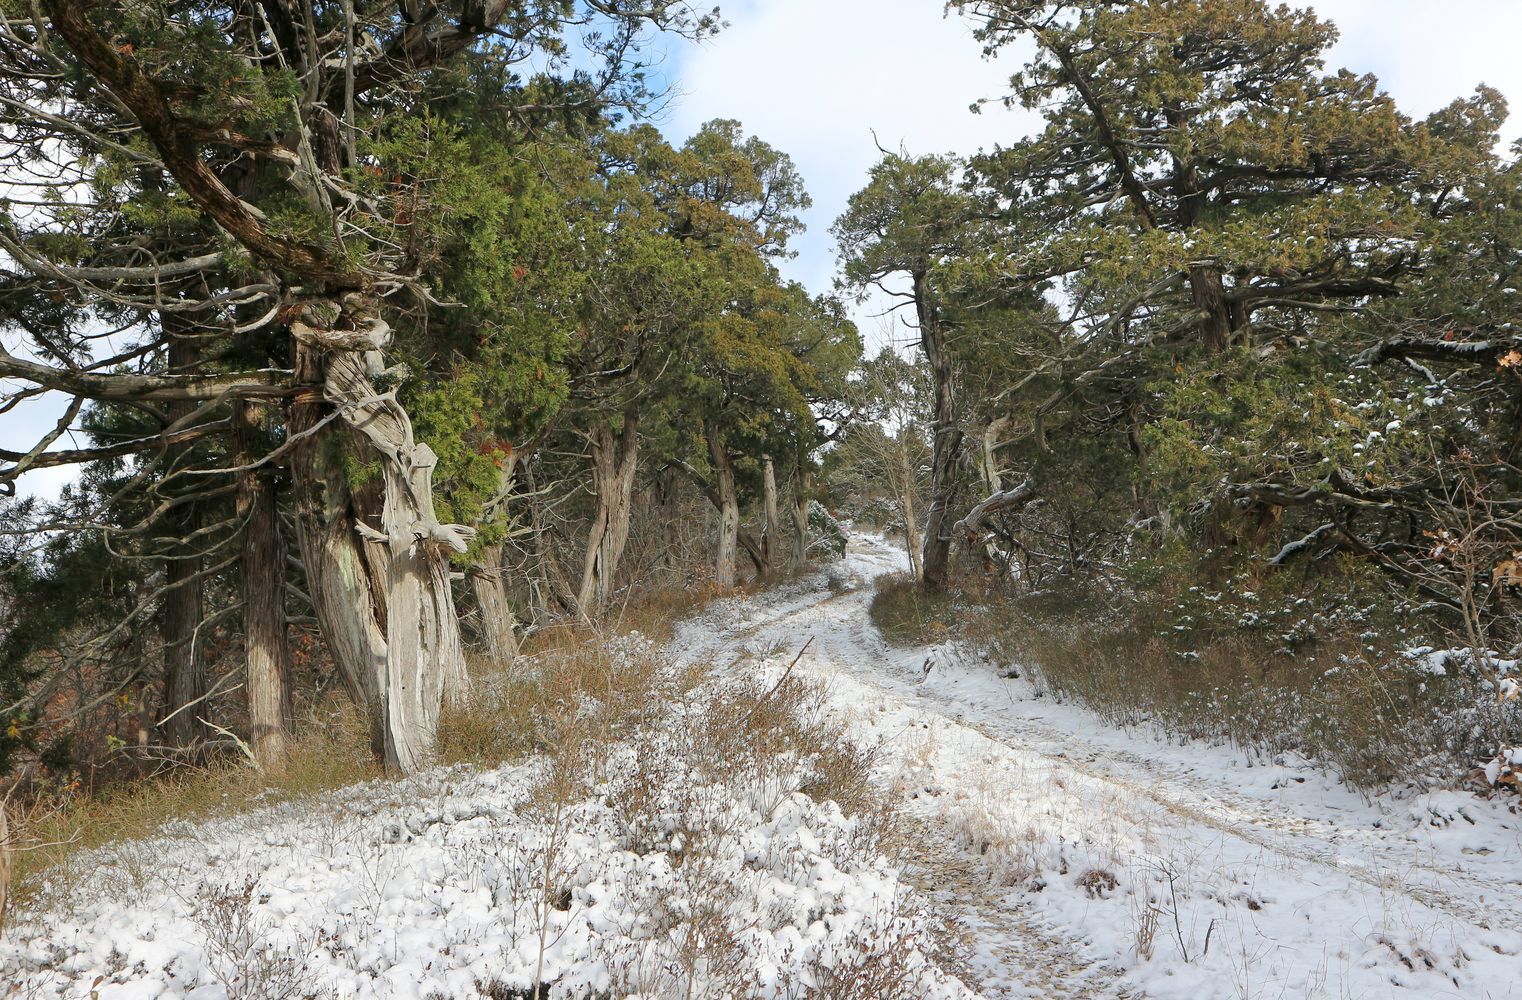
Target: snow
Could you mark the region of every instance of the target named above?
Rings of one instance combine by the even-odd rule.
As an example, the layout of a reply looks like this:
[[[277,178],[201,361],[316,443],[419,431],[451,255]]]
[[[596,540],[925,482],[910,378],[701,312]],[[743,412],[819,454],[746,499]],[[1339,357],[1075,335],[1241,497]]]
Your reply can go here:
[[[0,978],[16,979],[19,997],[176,998],[218,1000],[225,997],[456,998],[511,994],[543,981],[559,997],[793,997],[806,985],[892,972],[906,996],[958,1000],[975,995],[932,963],[924,950],[937,927],[890,864],[834,802],[816,802],[796,791],[802,765],[771,772],[758,782],[743,768],[723,777],[705,773],[694,757],[695,714],[704,711],[701,688],[694,702],[672,706],[670,718],[597,760],[593,794],[551,808],[542,794],[558,765],[544,761],[486,771],[444,769],[398,783],[375,782],[318,798],[197,825],[177,823],[150,841],[105,848],[78,859],[77,878],[55,882],[41,911],[28,914],[0,941]]]
[[[835,707],[850,718],[855,739],[882,744],[878,778],[897,787],[903,808],[943,839],[948,849],[909,874],[931,886],[947,864],[975,864],[973,890],[935,898],[943,914],[976,929],[973,982],[989,996],[1306,997],[1522,997],[1522,823],[1504,796],[1487,801],[1458,790],[1367,801],[1306,761],[1285,756],[1263,765],[1225,747],[1171,743],[1153,732],[1117,730],[1080,707],[1054,703],[1019,664],[985,664],[951,644],[919,649],[888,648],[866,619],[867,588],[822,599],[801,588],[717,606],[682,631],[679,643],[693,657],[738,641],[793,651],[814,638],[798,669],[829,682]],[[863,579],[905,568],[903,554],[880,539],[857,537],[837,577]]]
[[[687,719],[702,709],[703,685],[643,742],[617,744],[599,764],[594,793],[548,812],[538,792],[554,770],[546,760],[492,770],[439,770],[402,783],[378,782],[213,823],[174,825],[150,841],[100,849],[0,941],[0,977],[19,980],[18,997],[219,998],[232,996],[475,997],[489,984],[522,991],[537,975],[561,997],[804,996],[804,983],[822,995],[894,998],[1042,997],[1497,998],[1522,996],[1522,824],[1507,794],[1486,800],[1458,790],[1365,800],[1304,759],[1254,760],[1222,746],[1174,743],[1146,729],[1116,730],[1082,707],[1056,702],[1020,663],[987,663],[954,644],[890,649],[866,617],[872,577],[904,568],[903,553],[880,538],[853,536],[844,562],[766,593],[717,601],[677,631],[671,666],[704,661],[768,685],[787,670],[827,684],[828,705],[860,744],[878,747],[873,776],[899,804],[902,852],[889,860],[838,807],[798,794],[796,769],[763,782],[694,768]],[[930,959],[943,924],[964,946],[953,976]],[[904,978],[873,987],[869,962],[895,954]],[[624,805],[647,792],[637,819]]]

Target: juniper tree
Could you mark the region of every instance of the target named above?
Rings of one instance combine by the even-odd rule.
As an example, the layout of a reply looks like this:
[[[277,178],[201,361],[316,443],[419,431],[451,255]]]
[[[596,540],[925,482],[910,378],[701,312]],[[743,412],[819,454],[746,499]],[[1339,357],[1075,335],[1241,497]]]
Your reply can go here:
[[[931,373],[933,395],[930,416],[933,451],[930,492],[920,569],[924,586],[935,591],[946,588],[960,482],[959,470],[964,438],[952,314],[957,305],[956,292],[948,283],[950,267],[974,251],[980,209],[975,199],[960,189],[960,165],[950,158],[888,154],[872,168],[867,185],[851,197],[848,208],[833,228],[840,249],[841,271],[845,284],[863,294],[874,288],[894,300],[894,307],[912,309],[912,327]],[[889,285],[895,274],[908,277],[907,291]]]
[[[297,531],[310,595],[329,651],[368,704],[387,766],[410,772],[429,760],[441,698],[461,695],[467,681],[449,579],[448,554],[469,549],[473,531],[435,516],[432,481],[437,454],[417,437],[385,363],[400,307],[425,308],[443,300],[427,277],[453,210],[470,200],[476,174],[446,170],[461,153],[457,131],[430,111],[426,81],[470,58],[497,68],[473,79],[508,94],[523,86],[514,69],[536,59],[563,68],[570,33],[586,27],[593,70],[569,72],[550,100],[581,106],[638,105],[649,95],[630,53],[646,25],[702,34],[715,22],[676,3],[625,4],[617,0],[380,5],[345,2],[192,4],[50,3],[0,8],[0,86],[5,96],[4,143],[19,184],[42,196],[12,194],[0,242],[14,264],[7,321],[28,336],[31,357],[0,353],[0,374],[25,383],[24,395],[54,392],[78,401],[37,447],[16,454],[3,479],[55,462],[160,452],[172,441],[221,433],[227,406],[264,400],[281,408],[280,444],[243,470],[287,462],[297,495]],[[170,408],[168,426],[146,438],[63,455],[46,452],[86,402]],[[145,317],[168,311],[193,319],[198,353],[194,361],[170,360],[168,340]],[[144,232],[163,223],[144,211],[182,224],[171,245],[154,244]],[[69,308],[65,324],[26,322],[51,299]],[[127,347],[91,338],[114,320]],[[266,361],[238,349],[248,336],[264,340]],[[238,474],[225,462],[206,481]]]

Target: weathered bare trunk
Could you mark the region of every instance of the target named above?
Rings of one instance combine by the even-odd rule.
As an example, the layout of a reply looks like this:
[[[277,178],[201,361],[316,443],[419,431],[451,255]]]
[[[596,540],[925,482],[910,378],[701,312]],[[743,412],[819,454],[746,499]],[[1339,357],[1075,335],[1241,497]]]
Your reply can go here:
[[[201,638],[199,630],[204,617],[203,583],[201,578],[202,560],[195,552],[194,543],[179,542],[193,534],[198,524],[198,513],[194,502],[184,502],[175,507],[165,518],[165,592],[160,623],[163,642],[164,690],[164,710],[161,734],[168,744],[181,747],[190,746],[210,733],[200,719],[209,709],[200,701],[207,693],[207,680],[200,652]],[[170,336],[168,362],[172,372],[191,371],[198,359],[197,342],[190,336],[192,324],[181,314],[162,313],[164,329]],[[172,402],[165,408],[171,425],[189,415],[195,404],[188,402]]]
[[[777,487],[773,459],[768,455],[763,458],[763,533],[761,545],[766,575],[772,574],[777,567],[781,547],[778,540],[780,533],[780,520]]]
[[[462,526],[441,524],[435,516],[432,493],[432,473],[438,459],[428,446],[415,440],[409,418],[394,399],[377,394],[370,377],[380,357],[347,351],[331,357],[325,382],[326,394],[383,459],[384,499],[379,528],[358,521],[357,527],[368,538],[386,546],[390,569],[384,584],[386,615],[386,766],[403,774],[415,773],[433,762],[441,705],[462,703],[469,693],[469,680],[450,581],[447,552],[466,552],[473,531]]]
[[[1002,493],[1005,488],[1005,481],[996,455],[1001,436],[1013,419],[1007,415],[1002,415],[990,421],[981,434],[977,460],[978,470],[985,496],[992,496]],[[988,538],[983,545],[985,566],[997,566],[1002,559],[992,540]]]
[[[326,370],[319,350],[299,343],[295,347],[297,382],[311,387],[291,403],[290,434],[307,435],[292,454],[292,469],[296,492],[296,535],[307,577],[307,587],[323,638],[349,694],[369,715],[372,751],[384,761],[386,752],[386,621],[384,591],[379,589],[356,526],[359,519],[342,457],[363,447],[345,427],[329,425],[317,431],[325,409],[319,389]]]
[[[389,328],[376,314],[373,302],[351,295],[343,304],[323,303],[307,307],[291,329],[300,345],[321,352],[323,396],[349,426],[362,435],[381,468],[383,498],[377,526],[351,514],[348,526],[384,551],[385,560],[365,556],[344,566],[361,574],[371,595],[370,619],[376,621],[375,605],[384,608],[383,724],[384,762],[389,770],[414,774],[433,760],[441,705],[463,701],[470,686],[449,577],[448,552],[466,552],[474,530],[438,522],[433,507],[432,476],[437,457],[427,445],[416,441],[409,419],[391,393],[378,393],[372,378],[382,368],[379,351],[389,340]],[[346,586],[347,595],[357,597],[358,586]],[[347,630],[349,621],[334,622]]]
[[[627,543],[638,457],[638,409],[632,404],[624,408],[622,429],[617,435],[604,424],[599,424],[588,435],[592,460],[592,474],[596,508],[589,532],[582,576],[578,593],[578,603],[585,614],[594,614],[603,607],[615,584],[616,574]]]
[[[719,520],[715,564],[715,583],[723,589],[733,588],[737,582],[736,561],[740,518],[737,491],[733,466],[721,433],[716,425],[710,424],[704,429],[713,468]]]
[[[932,422],[934,435],[932,455],[931,497],[923,543],[922,578],[925,588],[934,591],[944,590],[948,581],[953,518],[951,509],[956,497],[956,467],[963,440],[963,433],[958,422],[953,367],[947,348],[945,328],[931,303],[927,274],[914,274],[914,290],[922,347],[932,372],[934,391]]]
[[[265,769],[279,767],[286,754],[293,716],[289,677],[291,662],[284,602],[286,558],[286,547],[278,515],[275,487],[268,470],[248,469],[237,474],[236,509],[244,530],[240,561],[245,645],[245,682],[250,728],[249,745],[258,764]],[[254,403],[240,401],[233,404],[237,466],[250,466],[265,450]]]
[[[1012,419],[1007,415],[1002,415],[990,421],[983,430],[978,458],[978,470],[986,496],[1003,490],[1003,481],[996,454],[1000,438]]]
[[[495,545],[482,548],[479,562],[470,569],[469,578],[480,618],[479,631],[483,651],[488,658],[501,665],[509,665],[517,657],[518,649],[514,615],[507,594],[503,563],[503,546]]]
[[[790,516],[792,521],[790,566],[795,573],[801,571],[807,566],[809,492],[811,485],[809,472],[800,466],[795,476],[792,491]]]

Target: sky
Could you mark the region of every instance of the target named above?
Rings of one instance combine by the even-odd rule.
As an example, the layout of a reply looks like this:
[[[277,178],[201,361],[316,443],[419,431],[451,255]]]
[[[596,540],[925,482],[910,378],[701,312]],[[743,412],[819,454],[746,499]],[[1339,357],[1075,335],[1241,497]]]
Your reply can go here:
[[[879,155],[876,144],[913,153],[968,153],[1016,140],[1040,125],[1035,114],[989,107],[974,115],[968,108],[978,99],[1000,95],[1024,58],[1012,51],[988,62],[964,21],[944,16],[941,0],[719,0],[729,27],[710,42],[671,46],[665,71],[676,89],[661,126],[678,142],[711,118],[737,118],[749,131],[794,157],[815,204],[805,217],[809,230],[792,244],[798,256],[782,265],[784,273],[817,293],[829,290],[835,273],[834,248],[828,230]],[[1419,117],[1487,82],[1522,107],[1522,61],[1516,57],[1517,38],[1522,38],[1522,0],[1298,0],[1292,6],[1311,7],[1340,26],[1342,38],[1329,56],[1328,67],[1375,73],[1403,110]],[[870,343],[881,343],[879,304],[869,303],[853,310]],[[1522,114],[1513,115],[1506,139],[1522,134]]]

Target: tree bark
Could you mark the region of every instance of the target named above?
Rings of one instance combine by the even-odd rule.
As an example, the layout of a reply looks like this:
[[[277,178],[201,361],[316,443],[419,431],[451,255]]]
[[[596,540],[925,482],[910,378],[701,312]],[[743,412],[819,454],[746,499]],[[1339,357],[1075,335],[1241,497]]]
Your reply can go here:
[[[440,709],[445,704],[460,705],[468,695],[469,680],[449,576],[448,552],[464,553],[474,530],[438,522],[433,507],[432,474],[438,458],[428,446],[415,440],[409,418],[392,397],[377,393],[371,378],[380,365],[378,352],[343,351],[330,357],[324,392],[351,425],[363,434],[381,459],[384,499],[378,528],[361,521],[356,525],[364,536],[385,546],[390,570],[383,582],[386,612],[386,767],[408,775],[427,767],[434,758]]]
[[[480,619],[479,631],[482,647],[486,656],[500,665],[509,666],[518,655],[518,643],[515,628],[515,619],[507,594],[504,573],[502,545],[495,545],[482,548],[479,562],[470,569],[469,576]]]
[[[200,575],[202,560],[190,545],[178,542],[194,533],[199,519],[196,504],[189,502],[177,505],[166,517],[165,592],[161,622],[164,665],[164,708],[162,734],[168,744],[179,747],[191,746],[211,732],[198,718],[209,710],[200,700],[207,694],[207,682],[201,657],[199,628],[204,618],[203,584]],[[168,364],[171,373],[193,371],[198,359],[197,341],[190,336],[191,324],[180,314],[165,312],[160,314],[165,333],[169,337]],[[166,414],[171,427],[191,413],[195,404],[177,400],[166,405]],[[185,464],[192,444],[183,446],[171,468]]]
[[[478,637],[482,648],[488,657],[503,668],[510,666],[518,653],[515,616],[507,593],[504,544],[481,546],[478,559],[468,572],[479,618]],[[483,521],[500,516],[500,508],[507,504],[514,490],[520,455],[514,450],[499,463],[497,497],[483,514]]]
[[[704,429],[714,473],[714,482],[718,500],[719,525],[715,561],[715,582],[721,589],[732,589],[738,583],[736,562],[739,528],[739,506],[733,465],[719,428],[710,422]]]
[[[378,461],[383,493],[377,524],[371,524],[354,508],[352,491],[341,480],[349,504],[325,503],[329,537],[320,537],[318,602],[326,605],[325,633],[330,625],[352,653],[374,652],[375,626],[384,627],[382,674],[376,683],[363,674],[358,680],[379,689],[379,699],[366,699],[382,714],[379,727],[386,769],[405,774],[415,773],[433,762],[441,705],[461,703],[468,693],[469,680],[449,576],[448,552],[466,552],[474,529],[439,522],[433,509],[432,476],[437,457],[427,445],[416,441],[409,418],[391,394],[376,390],[372,377],[381,370],[380,349],[389,342],[390,331],[371,301],[353,294],[341,302],[321,301],[307,305],[290,326],[298,348],[298,377],[321,374],[322,396],[368,446],[361,456]],[[352,656],[353,670],[374,670],[373,657]],[[320,454],[325,433],[305,453]],[[369,552],[358,550],[355,533],[367,540]],[[310,411],[298,423],[315,427]],[[350,607],[336,607],[347,597]]]
[[[795,572],[801,572],[807,565],[809,492],[811,487],[809,471],[800,464],[793,481],[791,504],[791,517],[792,523],[790,565]]]
[[[260,768],[279,768],[286,754],[294,716],[289,679],[291,662],[284,602],[285,588],[286,546],[278,517],[276,491],[271,474],[256,468],[237,473],[236,511],[244,529],[240,565],[245,640],[246,690],[250,731],[249,746]],[[264,451],[253,402],[241,401],[233,403],[236,464],[242,468],[251,465]]]
[[[577,601],[585,614],[594,614],[603,607],[614,586],[618,569],[627,543],[638,459],[638,409],[633,403],[624,408],[621,431],[616,435],[606,424],[599,423],[589,434],[592,462],[592,474],[596,508],[588,536],[584,565]]]
[[[1000,492],[1003,488],[1003,478],[1000,472],[996,453],[1001,433],[1011,424],[1011,416],[1002,415],[990,421],[983,430],[979,455],[979,472],[986,495]]]
[[[163,736],[172,746],[189,747],[210,732],[198,717],[208,710],[200,701],[207,693],[204,665],[199,655],[199,627],[204,617],[203,590],[199,577],[200,559],[189,556],[183,547],[174,547],[166,564],[166,589],[161,621],[165,679]],[[182,537],[194,530],[194,515],[186,509],[169,522]]]
[[[932,457],[931,502],[927,517],[922,558],[922,581],[927,590],[940,591],[947,587],[952,536],[951,510],[956,498],[956,468],[963,441],[963,434],[958,421],[953,368],[947,348],[946,331],[932,303],[927,273],[914,274],[914,293],[921,344],[931,370],[934,388],[932,422],[934,434]]]
[[[763,458],[763,513],[764,521],[761,545],[766,575],[771,576],[777,567],[780,546],[778,542],[780,531],[780,522],[777,487],[773,459],[768,455]]]
[[[1201,315],[1198,324],[1202,341],[1212,353],[1220,353],[1235,345],[1246,342],[1249,338],[1249,312],[1242,304],[1228,299],[1220,269],[1212,264],[1194,263],[1189,268],[1189,284],[1194,305]]]
[[[296,344],[296,381],[307,389],[293,400],[288,427],[292,436],[307,435],[292,453],[293,478],[296,486],[297,539],[307,576],[307,587],[325,645],[350,696],[368,713],[372,751],[382,761],[386,754],[386,622],[384,590],[376,587],[376,577],[364,548],[371,546],[358,535],[355,500],[343,459],[345,454],[362,454],[362,446],[345,427],[327,426],[316,433],[324,408],[319,388],[325,376],[325,363],[318,349]]]

